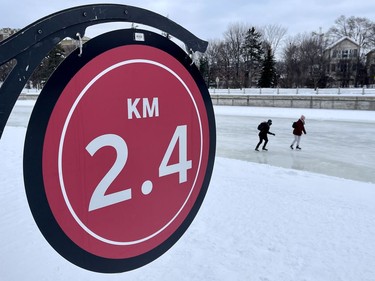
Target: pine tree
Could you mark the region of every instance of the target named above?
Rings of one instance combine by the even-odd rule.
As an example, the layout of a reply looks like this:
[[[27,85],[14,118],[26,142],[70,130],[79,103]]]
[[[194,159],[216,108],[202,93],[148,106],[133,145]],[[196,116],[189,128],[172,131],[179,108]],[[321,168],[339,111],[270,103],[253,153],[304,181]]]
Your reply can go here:
[[[4,81],[12,70],[16,64],[16,60],[13,59],[4,64],[0,66],[0,81]]]
[[[62,45],[58,45],[53,49],[52,49],[48,55],[43,59],[41,63],[36,69],[32,75],[30,79],[33,83],[33,85],[38,86],[36,87],[41,87],[46,83],[50,76],[53,72],[63,60],[65,56],[64,53],[64,49],[60,46]]]
[[[243,54],[245,61],[245,87],[251,86],[252,80],[255,73],[257,72],[262,61],[263,51],[261,38],[261,34],[256,31],[253,26],[246,34],[244,43],[243,48]]]
[[[199,59],[199,64],[198,68],[200,72],[206,83],[207,87],[209,87],[209,63],[207,57],[203,56],[202,55]]]
[[[275,66],[275,62],[274,57],[270,48],[268,50],[262,66],[261,76],[258,82],[258,86],[262,88],[266,88],[275,87],[277,84],[277,78]]]

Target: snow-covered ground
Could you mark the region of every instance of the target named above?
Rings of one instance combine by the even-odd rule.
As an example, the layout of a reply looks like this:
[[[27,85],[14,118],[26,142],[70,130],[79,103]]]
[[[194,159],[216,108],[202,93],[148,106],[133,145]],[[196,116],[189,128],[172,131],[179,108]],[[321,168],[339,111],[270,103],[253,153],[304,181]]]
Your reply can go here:
[[[83,280],[174,280],[229,280],[272,281],[277,280],[314,281],[375,281],[375,184],[344,179],[311,172],[256,163],[217,156],[209,190],[200,211],[191,226],[179,241],[167,252],[157,260],[139,269],[120,274],[102,274],[86,271],[71,264],[54,251],[44,239],[34,222],[28,207],[22,179],[22,152],[25,126],[30,106],[24,101],[17,104],[18,116],[12,116],[0,142],[0,250],[0,281]],[[309,121],[339,118],[354,125],[365,123],[364,129],[375,125],[375,112],[349,111],[335,111],[303,110]],[[253,116],[264,120],[271,115],[275,118],[293,118],[301,113],[288,109],[270,110],[223,107],[215,107],[219,130],[222,120],[227,120],[225,116]],[[371,134],[367,140],[369,146],[373,145],[375,136]],[[276,150],[277,139],[271,139],[270,146]],[[218,145],[222,142],[222,130],[218,132]],[[252,148],[249,153],[256,154]]]

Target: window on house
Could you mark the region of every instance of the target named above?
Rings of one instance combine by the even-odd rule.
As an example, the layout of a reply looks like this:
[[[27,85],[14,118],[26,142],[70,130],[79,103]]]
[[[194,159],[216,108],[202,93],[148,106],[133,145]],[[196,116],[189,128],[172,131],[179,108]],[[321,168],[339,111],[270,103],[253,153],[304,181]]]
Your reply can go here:
[[[332,58],[336,58],[337,56],[338,51],[337,50],[333,50],[332,57]]]
[[[351,49],[349,53],[349,57],[352,58],[358,57],[357,56],[357,51],[358,53],[357,49]]]
[[[345,63],[341,63],[340,66],[340,72],[346,73],[348,68],[348,65]]]
[[[342,53],[342,58],[348,58],[348,50],[343,50]]]

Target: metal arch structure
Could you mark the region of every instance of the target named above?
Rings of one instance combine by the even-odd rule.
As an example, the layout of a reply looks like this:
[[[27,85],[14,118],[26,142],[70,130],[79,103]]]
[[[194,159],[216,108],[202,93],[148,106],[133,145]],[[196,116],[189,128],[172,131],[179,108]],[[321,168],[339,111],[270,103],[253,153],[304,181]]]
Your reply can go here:
[[[45,17],[31,24],[0,43],[0,66],[13,59],[16,59],[16,65],[11,71],[0,88],[0,139],[12,110],[23,88],[33,72],[47,54],[60,42],[66,37],[77,38],[77,34],[82,37],[85,34],[86,28],[93,25],[111,22],[129,22],[143,24],[158,29],[171,35],[185,43],[188,50],[193,52],[197,51],[204,52],[208,46],[208,42],[200,39],[178,24],[165,17],[151,11],[132,6],[116,4],[95,4],[75,7],[58,12]]]

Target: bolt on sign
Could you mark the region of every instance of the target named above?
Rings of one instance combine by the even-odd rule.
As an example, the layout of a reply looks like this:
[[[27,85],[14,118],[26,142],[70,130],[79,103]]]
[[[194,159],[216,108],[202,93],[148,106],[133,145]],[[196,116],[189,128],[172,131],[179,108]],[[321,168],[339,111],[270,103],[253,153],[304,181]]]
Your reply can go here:
[[[24,156],[24,178],[27,197],[34,218],[41,232],[53,248],[66,259],[80,267],[97,272],[123,272],[138,268],[156,259],[174,245],[188,228],[199,210],[208,188],[214,162],[216,137],[214,115],[211,100],[206,86],[198,70],[187,53],[169,39],[154,32],[138,29],[125,29],[106,33],[90,40],[66,58],[47,81],[34,107],[26,133]]]

